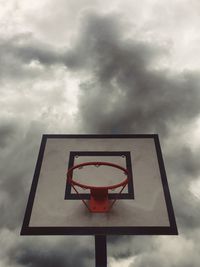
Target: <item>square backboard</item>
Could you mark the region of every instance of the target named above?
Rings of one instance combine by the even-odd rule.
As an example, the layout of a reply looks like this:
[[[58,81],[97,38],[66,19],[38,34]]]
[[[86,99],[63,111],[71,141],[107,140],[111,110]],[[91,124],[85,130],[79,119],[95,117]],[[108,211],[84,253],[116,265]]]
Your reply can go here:
[[[163,160],[158,135],[154,134],[139,135],[86,135],[43,135],[39,153],[21,232],[22,235],[159,235],[163,235],[177,234],[177,228],[172,204]],[[90,189],[78,188],[78,194],[71,185],[70,181],[67,179],[66,174],[70,168],[86,162],[107,162],[119,165],[128,170],[128,182],[121,194],[115,189],[109,191],[109,202],[118,197],[118,199],[109,212],[95,213],[89,211],[83,204],[82,200],[88,202],[90,198]],[[87,166],[81,169],[77,168],[73,173],[73,179],[77,179],[82,183],[94,186],[106,186],[118,183],[123,179],[123,173],[117,169],[106,166]]]

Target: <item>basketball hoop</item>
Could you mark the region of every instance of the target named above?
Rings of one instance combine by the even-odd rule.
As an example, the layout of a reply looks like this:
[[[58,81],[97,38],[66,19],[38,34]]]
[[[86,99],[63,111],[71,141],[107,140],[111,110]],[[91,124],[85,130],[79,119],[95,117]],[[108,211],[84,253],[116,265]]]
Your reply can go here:
[[[67,179],[84,204],[88,209],[89,211],[94,213],[97,212],[109,212],[112,207],[125,187],[128,183],[128,170],[119,165],[113,163],[105,162],[86,162],[74,166],[68,170],[67,175]],[[74,181],[72,177],[74,169],[81,168],[85,166],[90,166],[88,165],[93,165],[97,167],[102,166],[100,165],[108,166],[122,170],[127,177],[126,179],[119,183],[113,185],[105,186],[93,186],[87,185]],[[75,186],[77,186],[84,189],[89,189],[90,191],[90,195],[89,206],[87,203],[84,199],[81,199],[81,197],[78,191]],[[120,191],[112,202],[109,201],[108,196],[108,191],[115,189],[120,187],[122,187]]]

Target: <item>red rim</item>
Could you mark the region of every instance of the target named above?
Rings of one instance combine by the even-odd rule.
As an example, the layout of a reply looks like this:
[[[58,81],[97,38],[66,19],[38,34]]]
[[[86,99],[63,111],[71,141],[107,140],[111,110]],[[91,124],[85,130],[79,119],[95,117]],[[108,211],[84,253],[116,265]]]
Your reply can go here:
[[[74,166],[68,170],[67,174],[67,178],[71,184],[76,185],[82,188],[87,189],[114,189],[119,187],[124,186],[128,183],[128,178],[127,178],[120,183],[110,186],[93,186],[87,185],[77,182],[72,179],[72,174],[73,170],[77,169],[78,168],[90,165],[95,165],[99,166],[103,165],[113,167],[122,170],[128,177],[128,170],[119,165],[113,163],[105,162],[86,162]]]

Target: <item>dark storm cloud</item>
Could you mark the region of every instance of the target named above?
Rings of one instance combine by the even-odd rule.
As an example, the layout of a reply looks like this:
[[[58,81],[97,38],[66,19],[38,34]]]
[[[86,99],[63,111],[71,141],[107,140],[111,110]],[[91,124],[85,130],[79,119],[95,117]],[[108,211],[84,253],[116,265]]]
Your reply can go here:
[[[146,44],[138,41],[134,41],[127,39],[124,41],[124,31],[127,32],[125,23],[119,16],[111,15],[106,16],[95,14],[88,14],[84,18],[81,24],[80,34],[77,40],[77,43],[72,45],[71,51],[66,52],[66,65],[74,69],[89,68],[100,82],[105,82],[110,81],[113,77],[120,73],[120,70],[127,70],[131,67],[139,68],[139,66],[143,67],[151,58],[159,56],[163,51],[167,52],[165,48],[157,46],[157,47],[151,44],[146,45]],[[131,69],[129,74],[132,74]]]
[[[186,175],[191,175],[194,177],[198,175],[199,175],[200,171],[199,160],[198,155],[199,157],[199,151],[192,152],[192,150],[188,147],[187,146],[185,147],[183,146],[180,152],[179,150],[177,154],[176,153],[177,159],[181,159],[181,163],[179,161],[178,164],[183,164],[180,166],[179,170],[183,170],[181,171]]]
[[[189,186],[186,182],[183,187],[181,184],[182,182],[181,180],[180,183],[177,187],[177,192],[173,193],[174,207],[176,208],[176,212],[178,223],[178,224],[181,228],[180,229],[180,233],[185,233],[189,231],[191,231],[191,229],[195,230],[196,229],[194,228],[199,229],[200,225],[199,220],[200,217],[199,200],[195,198],[195,197],[189,190]]]
[[[62,62],[59,51],[50,45],[41,42],[29,34],[21,34],[9,39],[0,39],[0,77],[10,77],[11,79],[16,78],[23,78],[36,75],[40,72],[37,70],[28,68],[28,64],[34,61],[39,63],[45,66],[50,66]]]
[[[183,140],[181,143],[177,140],[182,137],[177,135],[177,139],[174,137],[173,147],[170,153],[165,156],[166,168],[171,187],[173,194],[173,203],[175,208],[178,221],[179,225],[184,228],[184,232],[189,230],[197,228],[200,226],[199,221],[200,216],[199,201],[192,193],[190,189],[190,183],[195,180],[199,178],[200,173],[199,156],[200,153],[199,148],[193,151]],[[183,229],[179,231],[183,232]]]
[[[142,251],[143,253],[147,253],[151,252],[154,246],[153,241],[154,243],[155,238],[154,237],[144,236],[108,236],[109,252],[114,258],[119,259],[130,257],[134,255],[135,256],[139,255]]]
[[[15,131],[16,126],[15,124],[6,122],[7,123],[1,123],[0,128],[0,148],[1,150],[6,147],[8,143],[12,138],[13,137],[14,137],[16,130]]]
[[[1,150],[1,158],[0,165],[1,177],[0,192],[1,196],[0,209],[0,227],[6,227],[10,229],[14,229],[19,226],[22,220],[24,214],[25,204],[27,199],[26,192],[28,186],[29,188],[32,175],[33,170],[35,162],[35,157],[37,154],[39,143],[38,141],[44,131],[44,125],[38,122],[30,124],[30,129],[27,129],[27,132],[22,134],[20,131],[16,131],[15,136],[13,134],[8,143],[8,138],[9,134],[6,132],[7,143],[3,150]]]
[[[43,43],[33,37],[32,35],[28,34],[21,34],[9,39],[1,39],[0,42],[0,50],[2,51],[1,56],[5,55],[9,57],[15,57],[19,59],[23,62],[28,63],[33,60],[37,60],[44,64],[50,65],[51,64],[56,63],[59,59],[59,54],[57,50],[52,46],[48,45],[47,43]]]
[[[17,263],[21,266],[36,267],[53,267],[55,266],[64,267],[68,266],[69,267],[75,266],[86,267],[94,265],[94,251],[90,251],[90,246],[84,245],[83,247],[80,243],[77,247],[77,242],[81,242],[84,238],[88,242],[86,238],[82,237],[82,240],[77,238],[71,239],[70,242],[61,240],[56,246],[48,245],[48,241],[46,242],[44,237],[40,244],[35,243],[33,238],[32,242],[27,242],[20,245],[15,249],[10,251],[10,259]]]
[[[189,145],[182,143],[180,144],[179,145],[177,141],[175,148],[174,146],[173,154],[171,153],[166,155],[165,157],[168,164],[167,165],[171,172],[182,177],[182,181],[187,182],[186,178],[184,180],[184,177],[197,177],[200,173],[199,158],[199,153],[200,151],[198,149],[194,151],[189,147]],[[176,141],[175,137],[174,139],[174,143]],[[172,160],[175,159],[177,160]]]
[[[200,111],[199,105],[200,101],[199,86],[199,79],[198,74],[186,72],[178,74],[173,74],[166,70],[155,70],[157,60],[167,55],[167,48],[160,45],[142,41],[126,39],[123,33],[124,26],[120,27],[119,23],[116,17],[109,16],[89,15],[83,25],[79,39],[73,50],[66,55],[66,64],[74,70],[81,69],[89,72],[91,79],[81,84],[81,95],[79,99],[79,105],[82,122],[82,126],[86,132],[156,132],[165,134],[172,123],[183,123],[196,117]]]

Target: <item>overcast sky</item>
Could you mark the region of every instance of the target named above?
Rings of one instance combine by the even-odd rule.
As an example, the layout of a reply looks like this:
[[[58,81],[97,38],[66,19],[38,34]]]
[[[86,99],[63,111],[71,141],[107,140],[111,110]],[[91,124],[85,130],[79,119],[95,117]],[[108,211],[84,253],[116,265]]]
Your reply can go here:
[[[53,267],[76,266],[83,267],[94,266],[94,237],[27,237],[19,235],[41,139],[42,133],[159,133],[179,232],[179,236],[148,237],[144,236],[130,237],[110,237],[108,247],[109,267],[160,267],[198,267],[200,260],[200,173],[200,61],[199,51],[200,43],[200,0],[112,0],[108,1],[88,0],[37,0],[33,1],[23,0],[0,0],[0,219],[0,267]]]

